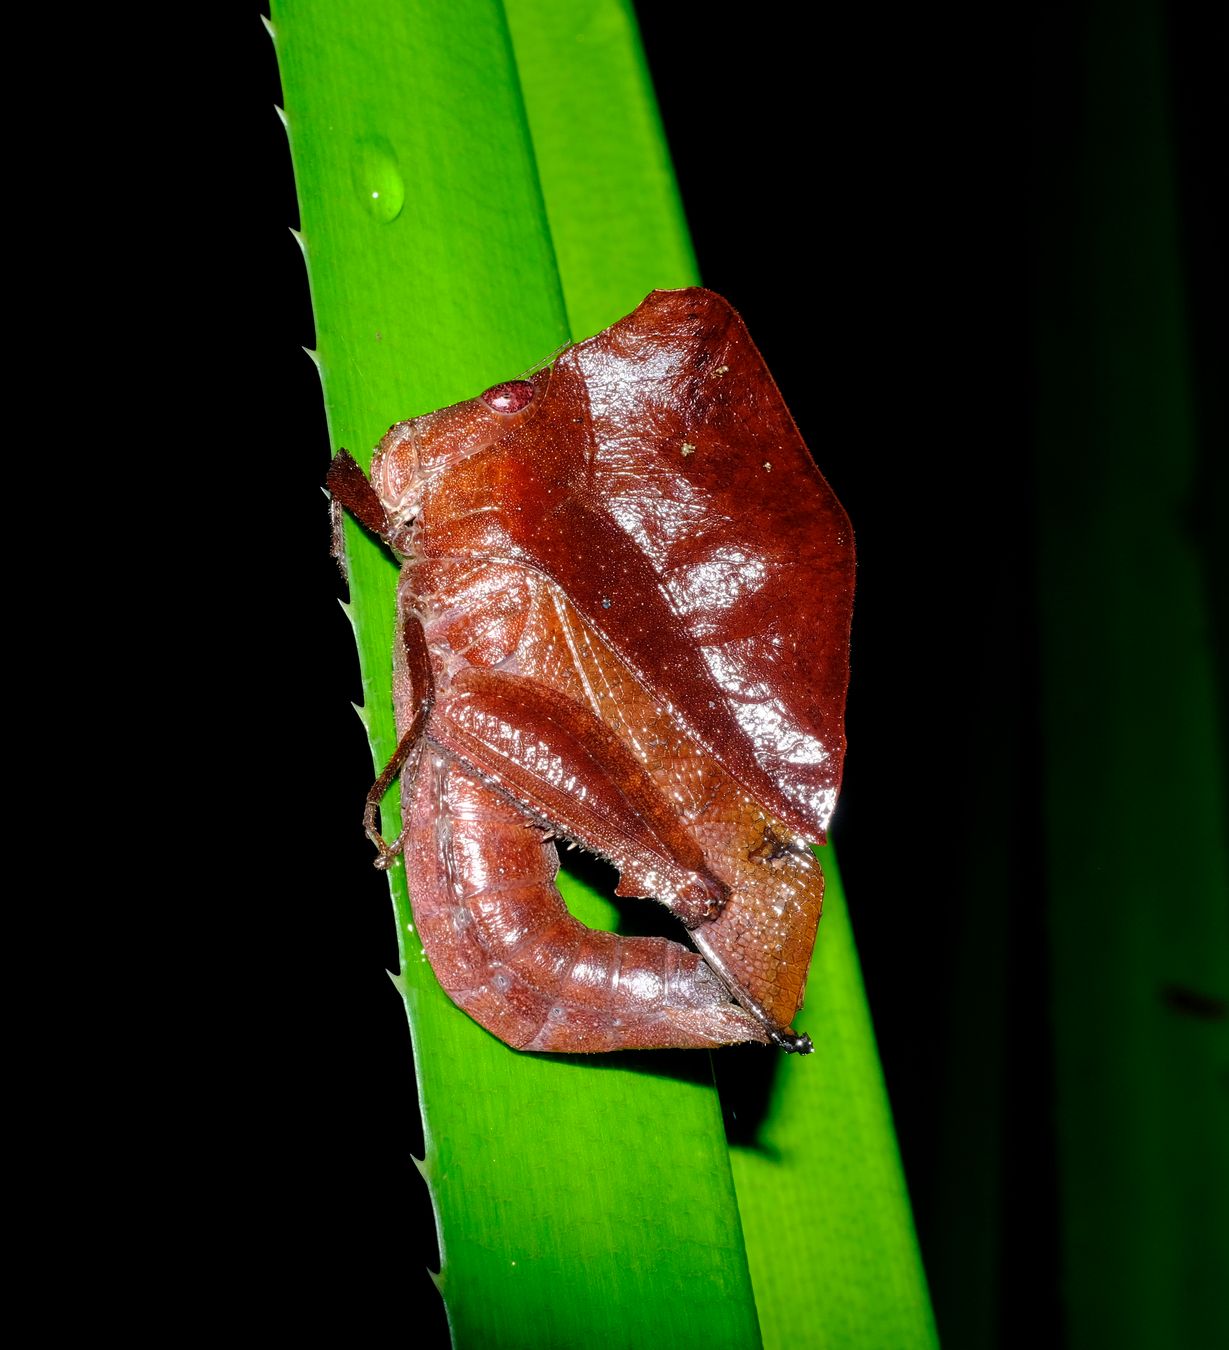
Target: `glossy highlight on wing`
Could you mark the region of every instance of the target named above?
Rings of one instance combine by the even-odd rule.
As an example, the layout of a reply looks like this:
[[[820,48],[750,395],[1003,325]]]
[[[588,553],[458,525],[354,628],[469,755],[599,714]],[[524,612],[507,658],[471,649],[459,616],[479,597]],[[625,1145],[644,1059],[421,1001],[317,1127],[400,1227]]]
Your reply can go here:
[[[633,314],[559,358],[533,415],[490,450],[503,464],[515,506],[502,512],[495,547],[540,569],[557,582],[653,695],[669,706],[735,778],[801,836],[822,840],[835,803],[844,755],[843,717],[854,572],[853,534],[847,516],[815,465],[756,347],[734,309],[710,291],[693,289],[652,293]]]

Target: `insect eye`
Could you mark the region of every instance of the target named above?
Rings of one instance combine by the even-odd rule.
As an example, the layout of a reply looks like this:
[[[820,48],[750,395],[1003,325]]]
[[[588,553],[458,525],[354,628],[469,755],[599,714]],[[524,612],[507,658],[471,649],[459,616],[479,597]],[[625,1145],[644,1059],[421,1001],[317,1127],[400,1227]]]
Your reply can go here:
[[[521,411],[533,398],[533,384],[525,380],[514,380],[498,384],[488,389],[479,397],[487,406],[498,413],[509,414]]]

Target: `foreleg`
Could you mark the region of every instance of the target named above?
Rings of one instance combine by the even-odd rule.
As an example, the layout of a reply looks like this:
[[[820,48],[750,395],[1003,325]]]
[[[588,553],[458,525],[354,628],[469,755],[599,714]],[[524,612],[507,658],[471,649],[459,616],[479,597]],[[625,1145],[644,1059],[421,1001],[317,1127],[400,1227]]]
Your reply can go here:
[[[399,775],[403,775],[406,785],[412,784],[418,759],[421,755],[426,730],[435,698],[434,682],[427,643],[421,622],[416,615],[399,605],[398,625],[400,640],[394,654],[393,690],[400,734],[395,752],[368,792],[364,814],[364,829],[378,851],[376,867],[387,870],[401,854],[406,834],[404,823],[408,818],[407,803],[402,801],[403,828],[390,845],[378,831],[376,820],[382,799]]]

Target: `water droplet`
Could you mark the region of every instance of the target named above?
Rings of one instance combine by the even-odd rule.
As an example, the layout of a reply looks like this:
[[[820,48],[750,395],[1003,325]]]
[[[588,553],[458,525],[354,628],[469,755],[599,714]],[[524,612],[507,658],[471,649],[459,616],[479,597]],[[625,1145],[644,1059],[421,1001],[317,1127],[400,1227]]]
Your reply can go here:
[[[380,223],[389,223],[397,218],[404,204],[404,183],[391,144],[382,138],[372,138],[360,142],[356,148],[351,169],[353,185],[367,208]]]

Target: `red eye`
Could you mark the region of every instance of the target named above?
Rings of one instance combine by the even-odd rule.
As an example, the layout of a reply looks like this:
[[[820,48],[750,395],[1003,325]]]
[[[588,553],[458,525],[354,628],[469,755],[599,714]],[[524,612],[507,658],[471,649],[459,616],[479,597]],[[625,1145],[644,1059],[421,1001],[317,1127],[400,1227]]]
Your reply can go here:
[[[530,381],[515,380],[502,383],[490,388],[480,396],[482,401],[494,411],[504,414],[509,414],[521,411],[533,398],[533,387]]]

